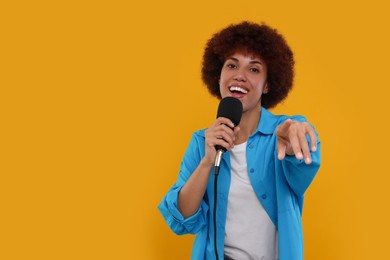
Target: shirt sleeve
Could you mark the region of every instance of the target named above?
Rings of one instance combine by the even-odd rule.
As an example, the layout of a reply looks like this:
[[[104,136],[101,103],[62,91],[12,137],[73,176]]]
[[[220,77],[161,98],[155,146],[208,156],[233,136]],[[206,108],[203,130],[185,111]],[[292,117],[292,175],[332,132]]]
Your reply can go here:
[[[317,148],[316,152],[311,152],[312,161],[310,165],[305,164],[304,160],[299,160],[294,156],[286,156],[282,161],[282,167],[285,174],[286,179],[290,187],[298,197],[303,196],[305,192],[312,182],[318,171],[320,167],[321,157],[321,145],[318,137],[318,133],[316,131],[317,143]],[[301,121],[306,121],[306,119],[302,117],[291,119]],[[311,148],[310,140],[307,136],[308,143]]]
[[[205,200],[202,200],[201,204],[196,213],[189,217],[185,218],[183,216],[178,209],[178,195],[181,189],[199,164],[204,152],[204,139],[202,143],[202,138],[195,134],[194,134],[181,163],[179,175],[177,182],[172,186],[158,206],[158,208],[166,222],[173,232],[179,235],[188,234],[186,233],[194,234],[198,233],[201,229],[207,225],[208,205]]]

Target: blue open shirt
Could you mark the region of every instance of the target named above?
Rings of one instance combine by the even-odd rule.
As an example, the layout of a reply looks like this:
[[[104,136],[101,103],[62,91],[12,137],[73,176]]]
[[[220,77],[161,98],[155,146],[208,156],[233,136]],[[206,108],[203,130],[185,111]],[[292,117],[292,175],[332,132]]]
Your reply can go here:
[[[317,136],[317,152],[311,152],[312,160],[311,165],[306,165],[303,160],[298,160],[293,156],[286,156],[281,162],[277,157],[277,141],[275,133],[275,128],[289,118],[302,122],[307,120],[301,116],[288,117],[283,115],[276,116],[262,107],[261,118],[257,130],[249,137],[246,150],[248,172],[250,180],[256,194],[278,231],[278,251],[280,260],[293,260],[303,259],[303,243],[302,224],[301,220],[304,194],[315,176],[320,166],[320,143]],[[205,154],[205,140],[204,129],[194,133],[182,161],[179,176],[177,181],[168,192],[161,202],[158,207],[170,228],[177,234],[197,234],[192,251],[192,259],[200,260],[207,259],[215,259],[213,240],[214,235],[213,216],[214,192],[213,177],[209,178],[208,186],[198,211],[193,215],[185,219],[177,208],[178,202],[178,193],[197,167]],[[224,240],[227,205],[230,183],[230,155],[228,151],[223,154],[218,181],[218,191],[217,198],[218,202],[217,221],[217,248],[219,256],[223,256],[224,248]]]

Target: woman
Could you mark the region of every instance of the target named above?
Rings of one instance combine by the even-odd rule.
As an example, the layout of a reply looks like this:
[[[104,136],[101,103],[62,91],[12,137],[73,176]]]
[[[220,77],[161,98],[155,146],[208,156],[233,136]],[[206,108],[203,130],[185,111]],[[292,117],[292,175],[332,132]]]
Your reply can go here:
[[[293,54],[282,35],[267,25],[248,22],[229,26],[213,36],[208,42],[203,57],[202,78],[211,94],[218,98],[233,97],[241,101],[243,108],[241,122],[237,127],[227,118],[218,118],[208,129],[195,132],[183,159],[178,179],[159,205],[159,209],[171,229],[178,234],[197,234],[192,253],[192,259],[215,259],[219,257],[227,259],[279,259],[286,260],[303,259],[303,242],[301,216],[304,194],[319,169],[320,161],[320,144],[315,131],[303,116],[275,116],[267,110],[273,107],[286,98],[292,87],[294,72],[294,63]],[[219,171],[216,222],[216,234],[214,234],[213,213],[214,200],[213,167],[216,154],[216,145],[226,148]],[[216,235],[216,245],[214,245],[214,235]]]

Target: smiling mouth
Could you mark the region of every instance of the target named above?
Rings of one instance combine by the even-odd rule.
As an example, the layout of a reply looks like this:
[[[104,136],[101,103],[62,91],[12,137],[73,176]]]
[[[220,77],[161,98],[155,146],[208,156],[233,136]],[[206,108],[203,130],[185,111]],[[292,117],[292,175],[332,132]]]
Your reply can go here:
[[[243,94],[247,94],[248,92],[247,90],[237,86],[232,86],[230,87],[229,88],[230,92],[234,93]]]

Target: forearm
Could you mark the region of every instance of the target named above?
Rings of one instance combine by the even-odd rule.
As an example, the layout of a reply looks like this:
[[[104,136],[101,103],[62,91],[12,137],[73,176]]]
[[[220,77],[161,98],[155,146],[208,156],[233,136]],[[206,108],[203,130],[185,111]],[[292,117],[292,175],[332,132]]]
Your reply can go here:
[[[205,160],[201,160],[200,164],[198,166],[191,176],[182,188],[179,193],[178,198],[178,209],[185,219],[186,218],[196,213],[199,208],[206,190],[210,174],[211,168],[214,166]]]

